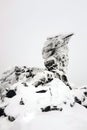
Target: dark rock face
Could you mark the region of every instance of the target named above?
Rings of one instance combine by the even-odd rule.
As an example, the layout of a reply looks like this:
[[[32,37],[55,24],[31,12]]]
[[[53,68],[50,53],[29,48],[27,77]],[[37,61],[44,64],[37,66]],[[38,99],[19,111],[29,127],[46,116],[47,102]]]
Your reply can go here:
[[[62,75],[62,81],[67,82],[68,80],[66,75]]]
[[[6,117],[7,116],[4,111],[6,109],[4,108],[0,108],[0,118],[2,116]]]
[[[79,103],[80,105],[81,103],[81,101],[77,98],[79,97],[75,97],[75,102]]]
[[[86,108],[87,108],[87,105],[82,105]]]
[[[84,94],[87,98],[87,92],[84,92]]]
[[[56,107],[58,106],[54,106],[51,108],[51,112],[53,110],[62,111],[63,110],[62,106],[61,108]]]
[[[8,120],[12,122],[16,119],[15,118],[11,116],[8,116]]]
[[[15,90],[10,90],[6,93],[6,97],[11,98],[15,96],[16,94]]]
[[[26,87],[28,87],[27,83],[25,82],[21,83]]]
[[[4,109],[2,108],[0,108],[0,117],[4,115]]]
[[[64,109],[62,107],[58,108],[57,106],[48,106],[44,108],[41,108],[42,112],[47,112],[57,110],[58,111],[62,111]]]
[[[67,85],[71,91],[72,89],[72,88],[69,83],[67,76],[63,74],[64,75],[60,76],[61,80],[66,84],[64,85]]]
[[[48,68],[49,71],[52,70],[57,67],[57,64],[56,64],[54,59],[50,59],[52,60],[49,60],[43,63],[45,64],[46,68]]]
[[[51,110],[51,108],[52,107],[48,106],[44,108],[41,108],[42,112],[47,112]]]
[[[22,97],[19,104],[21,105],[25,105],[23,100]]]
[[[46,90],[39,90],[41,91],[36,91],[36,93],[46,93],[48,91]]]

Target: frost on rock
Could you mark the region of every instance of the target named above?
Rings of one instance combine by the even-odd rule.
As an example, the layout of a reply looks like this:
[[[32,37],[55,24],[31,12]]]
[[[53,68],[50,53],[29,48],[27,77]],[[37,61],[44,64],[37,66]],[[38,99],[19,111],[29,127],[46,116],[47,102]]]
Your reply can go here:
[[[68,34],[70,35],[59,35],[54,37],[48,38],[44,45],[42,52],[43,60],[44,58],[45,69],[40,68],[26,67],[27,66],[20,67],[16,66],[9,70],[3,73],[0,79],[0,122],[4,117],[6,121],[15,122],[15,120],[20,119],[20,118],[30,114],[33,113],[53,111],[63,111],[66,106],[73,107],[74,107],[75,103],[77,103],[87,108],[87,87],[79,88],[72,88],[68,80],[66,70],[67,70],[68,62],[68,42],[70,38],[73,34]],[[0,129],[0,130],[4,130],[2,129]]]
[[[67,45],[69,41],[69,40],[73,34],[69,34],[67,35],[58,35],[54,37],[47,38],[47,40],[44,45],[42,52],[43,60],[44,58],[44,63],[47,69],[51,71],[55,69],[57,69],[61,71],[66,72],[68,64],[68,59],[69,61],[68,54],[68,45]]]

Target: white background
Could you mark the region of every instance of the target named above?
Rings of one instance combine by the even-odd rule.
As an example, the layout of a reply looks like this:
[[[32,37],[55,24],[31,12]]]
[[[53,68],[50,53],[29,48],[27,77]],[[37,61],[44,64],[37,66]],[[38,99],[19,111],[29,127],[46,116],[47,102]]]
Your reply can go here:
[[[87,1],[85,0],[0,0],[0,74],[4,71],[8,69],[10,67],[16,65],[24,65],[31,66],[44,67],[41,52],[44,42],[48,36],[52,35],[56,35],[60,33],[67,33],[72,32],[75,34],[71,39],[69,43],[69,50],[70,48],[69,55],[70,59],[68,73],[69,71],[69,77],[71,81],[78,85],[82,85],[87,84]]]

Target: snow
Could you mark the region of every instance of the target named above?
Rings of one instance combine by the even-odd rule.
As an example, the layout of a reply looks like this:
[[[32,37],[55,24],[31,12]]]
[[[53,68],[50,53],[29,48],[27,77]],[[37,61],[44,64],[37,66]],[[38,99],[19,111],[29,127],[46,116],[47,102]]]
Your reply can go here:
[[[6,117],[1,115],[0,120],[0,130],[19,130],[17,129],[24,130],[32,130],[36,129],[41,130],[47,129],[54,130],[52,129],[58,130],[56,129],[67,130],[86,130],[87,128],[87,118],[86,120],[87,114],[87,110],[85,107],[81,106],[82,105],[86,106],[87,104],[87,98],[84,92],[87,92],[87,88],[82,88],[76,89],[78,88],[73,88],[71,91],[68,86],[57,77],[56,77],[54,73],[49,71],[45,70],[34,69],[33,71],[34,77],[25,78],[27,74],[29,74],[31,69],[27,68],[17,68],[16,66],[16,70],[19,75],[20,72],[19,78],[20,79],[16,80],[17,77],[15,75],[15,69],[13,69],[4,74],[3,78],[1,80],[1,90],[3,87],[3,91],[1,91],[0,109],[1,108],[3,108],[6,115]],[[10,98],[6,96],[7,93],[12,90],[17,94],[15,95],[14,96]],[[76,103],[75,102],[74,97],[77,97],[81,102],[81,105],[80,105]],[[49,105],[51,110],[47,110],[50,112],[42,112],[42,109],[45,109]],[[63,74],[59,71],[55,70],[58,74],[62,75]],[[55,105],[56,106],[57,110],[52,109]],[[36,85],[39,81],[40,83],[41,84],[37,85]],[[13,119],[8,119],[11,118]]]
[[[61,112],[57,111],[56,112],[54,111],[46,113],[34,113],[28,114],[28,113],[23,116],[22,116],[15,121],[10,123],[5,120],[2,119],[0,122],[0,124],[3,124],[3,127],[1,128],[2,125],[0,125],[0,130],[20,130],[18,129],[23,130],[45,130],[43,129],[52,130],[59,130],[57,129],[62,130],[87,130],[87,110],[82,106],[78,104],[75,104],[75,106],[73,108],[65,107],[64,111]]]
[[[86,115],[87,117],[87,111],[77,104],[76,104],[74,108],[72,109],[68,109],[70,108],[65,109],[65,111],[61,112],[50,112],[39,116],[31,122],[27,129],[32,130],[45,130],[43,129],[47,130],[45,129],[52,130],[87,130],[87,120]]]
[[[73,104],[74,102],[73,94],[74,95],[78,93],[77,89],[71,91],[68,86],[65,85],[62,81],[57,78],[55,78],[50,82],[44,85],[45,86],[40,85],[37,87],[31,84],[35,81],[36,83],[36,78],[38,81],[38,77],[39,79],[42,77],[37,76],[37,78],[35,76],[35,80],[34,80],[30,82],[25,81],[28,87],[25,87],[20,80],[19,82],[11,86],[11,90],[16,90],[16,94],[15,96],[11,98],[5,97],[3,102],[0,103],[0,107],[6,107],[5,110],[7,117],[0,117],[0,130],[24,130],[36,130],[34,129],[42,130],[47,129],[54,130],[52,129],[58,130],[56,129],[67,130],[87,130],[87,118],[86,120],[87,114],[87,109],[80,105],[76,103],[75,103],[74,107],[70,107],[70,104]],[[41,109],[49,105],[52,107],[52,106],[56,106],[59,108],[63,108],[63,111],[55,111],[41,113]],[[14,117],[16,119],[12,122],[8,120],[8,116]],[[46,90],[46,93],[36,93],[37,91],[41,91],[39,90]],[[23,100],[24,104],[25,105],[20,105],[21,98]],[[79,94],[81,94],[80,91]],[[66,104],[63,103],[66,102]]]
[[[0,130],[36,130],[42,130],[46,129],[51,130],[87,130],[87,108],[86,110],[87,104],[87,87],[83,88],[73,88],[68,81],[67,75],[66,75],[65,71],[67,67],[68,63],[68,51],[67,44],[69,39],[66,39],[73,35],[71,34],[64,37],[61,35],[54,37],[49,40],[49,45],[47,40],[47,46],[44,47],[42,54],[44,59],[44,63],[47,62],[45,65],[46,67],[45,69],[35,68],[25,67],[27,66],[19,67],[17,66],[3,73],[3,74],[0,80]],[[61,41],[61,40],[61,39],[65,41]],[[56,63],[57,61],[57,65],[56,67]],[[55,47],[55,52],[54,50]],[[52,59],[49,58],[51,57]]]

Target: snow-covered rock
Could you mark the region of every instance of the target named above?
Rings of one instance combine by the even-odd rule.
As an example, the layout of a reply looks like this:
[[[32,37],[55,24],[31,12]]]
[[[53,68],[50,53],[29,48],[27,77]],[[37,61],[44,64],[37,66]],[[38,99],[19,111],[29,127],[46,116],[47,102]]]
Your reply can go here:
[[[57,111],[63,111],[65,107],[69,106],[67,108],[74,107],[75,103],[78,103],[86,107],[87,105],[87,89],[86,87],[84,88],[75,89],[75,88],[71,90],[68,86],[63,83],[59,78],[54,75],[55,74],[49,71],[45,70],[43,71],[38,71],[37,74],[34,75],[33,78],[29,79],[25,78],[25,77],[15,82],[14,84],[10,84],[9,87],[5,87],[1,95],[0,108],[0,117],[1,119],[4,118],[9,121],[14,122],[21,117],[25,116],[26,114],[37,113],[52,111],[56,110]],[[12,78],[14,78],[13,76]]]
[[[44,69],[40,68],[28,67],[25,66],[21,67],[16,66],[9,70],[3,73],[0,79],[0,130],[19,130],[17,129],[23,130],[27,129],[26,130],[30,129],[30,122],[38,115],[44,115],[41,113],[50,112],[52,115],[52,112],[57,111],[57,114],[60,119],[57,120],[61,123],[63,123],[59,120],[63,118],[65,119],[63,121],[67,120],[68,122],[73,118],[77,119],[77,117],[76,116],[72,117],[72,113],[77,114],[77,108],[79,111],[86,111],[82,113],[86,115],[87,115],[87,88],[86,86],[81,88],[73,88],[71,84],[70,84],[68,80],[66,71],[68,63],[68,51],[67,44],[70,38],[73,34],[68,34],[70,35],[61,35],[50,38],[47,39],[47,41],[44,46],[42,54],[44,59],[44,61],[46,68]],[[71,112],[71,114],[72,118],[70,117],[68,121],[66,116],[66,112],[68,116],[70,113],[67,112]],[[85,129],[83,130],[87,130],[87,127],[80,126],[79,130]],[[84,118],[84,122],[87,123],[87,119],[82,117],[83,120]],[[60,124],[60,128],[65,130],[63,126],[62,128]],[[36,129],[31,127],[31,130]],[[71,128],[70,127],[68,128],[67,126],[67,130]]]
[[[58,35],[54,37],[47,38],[47,40],[44,45],[42,52],[43,60],[44,58],[44,63],[47,69],[51,71],[54,69],[57,69],[61,71],[66,72],[68,64],[68,59],[69,61],[68,54],[68,48],[67,43],[68,45],[69,40],[73,34],[69,34],[67,35]]]

